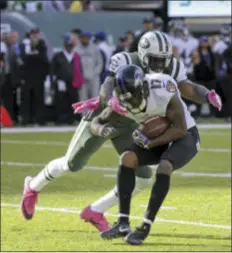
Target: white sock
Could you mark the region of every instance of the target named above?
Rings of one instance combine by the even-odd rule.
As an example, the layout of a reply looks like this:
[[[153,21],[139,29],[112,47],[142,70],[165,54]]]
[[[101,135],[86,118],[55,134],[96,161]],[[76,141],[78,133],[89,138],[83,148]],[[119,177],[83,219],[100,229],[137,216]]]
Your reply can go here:
[[[36,176],[31,180],[30,185],[29,185],[31,189],[38,192],[42,190],[44,187],[55,179],[61,176],[67,172],[64,170],[64,166],[65,162],[64,157],[62,157],[54,160],[48,163],[44,169]]]
[[[152,225],[152,221],[146,218],[145,219],[144,217],[143,222],[146,223],[150,225]]]
[[[94,211],[104,213],[104,212],[117,204],[118,204],[118,195],[117,186],[115,186],[113,190],[112,190],[108,193],[96,201],[92,204],[91,205],[91,209]],[[133,196],[139,193],[148,187],[152,184],[152,178],[142,178],[136,177],[136,185],[134,190],[132,194],[133,194]]]

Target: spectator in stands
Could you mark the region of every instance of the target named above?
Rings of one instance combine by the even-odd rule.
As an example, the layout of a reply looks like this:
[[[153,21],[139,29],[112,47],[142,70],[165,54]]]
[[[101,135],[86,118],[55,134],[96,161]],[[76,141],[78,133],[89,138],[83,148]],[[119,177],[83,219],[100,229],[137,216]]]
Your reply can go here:
[[[9,48],[8,48],[10,60],[10,70],[11,68],[10,75],[10,82],[12,86],[13,92],[13,113],[12,117],[14,121],[14,122],[18,122],[19,116],[19,108],[20,104],[18,102],[20,98],[20,88],[19,88],[21,84],[22,78],[23,60],[22,62],[21,53],[22,47],[19,42],[19,34],[16,32],[10,32],[8,38]]]
[[[100,75],[100,82],[103,83],[107,75],[108,67],[110,62],[110,58],[111,58],[113,52],[112,51],[112,47],[108,44],[106,40],[107,39],[107,35],[104,31],[100,31],[95,34],[95,43],[97,46],[99,51],[100,51],[102,59],[103,64],[103,68]]]
[[[193,54],[193,62],[194,66],[193,75],[193,79],[198,83],[200,83],[210,90],[212,89],[216,89],[216,85],[215,66],[215,58],[213,53],[209,44],[208,37],[203,35],[200,39],[200,44],[198,50],[196,50]],[[214,110],[211,106],[209,115],[213,116],[212,115]],[[200,116],[200,112],[195,112],[195,116]],[[198,109],[202,107],[197,105]]]
[[[220,82],[225,100],[225,104],[224,102],[226,113],[226,120],[227,122],[231,122],[232,112],[232,101],[231,97],[232,91],[232,45],[230,45],[224,52],[223,54],[225,63],[226,65],[226,72],[225,74],[220,81]]]
[[[80,41],[80,36],[82,32],[82,30],[78,28],[74,29],[72,29],[71,32],[71,36],[72,42],[74,46],[74,48],[78,47],[78,45]]]
[[[13,119],[14,118],[13,101],[13,92],[12,75],[12,71],[11,66],[12,68],[11,59],[11,51],[12,53],[9,37],[10,32],[6,32],[1,34],[1,46],[2,46],[1,50],[1,54],[2,62],[1,60],[2,70],[2,74],[1,83],[2,81],[1,88],[1,97],[2,103],[7,110]]]
[[[85,82],[81,87],[79,91],[80,98],[83,102],[83,100],[87,100],[89,98],[98,96],[99,92],[100,84],[100,75],[103,68],[103,63],[102,58],[100,52],[94,43],[91,42],[92,33],[86,31],[81,34],[80,39],[80,44],[77,50],[81,58],[81,62],[83,73],[83,75]]]
[[[83,6],[81,1],[72,1],[72,2],[69,8],[69,12],[83,12]]]
[[[127,31],[126,33],[127,41],[127,45],[128,49],[130,49],[133,42],[135,40],[135,36],[133,31]]]
[[[3,90],[5,82],[6,72],[5,73],[6,63],[6,59],[8,51],[7,49],[6,38],[5,40],[6,36],[1,31],[0,42],[0,106],[4,101]]]
[[[126,36],[121,36],[119,39],[119,44],[114,52],[114,54],[125,51],[128,51],[128,47],[127,38]]]
[[[80,0],[82,1],[83,11],[92,11],[92,12],[96,11],[96,9],[94,5],[91,1],[92,0]]]
[[[220,29],[220,40],[216,43],[215,44],[213,48],[213,51],[216,57],[216,73],[219,78],[224,76],[224,75],[226,71],[225,65],[223,65],[224,60],[223,59],[223,54],[227,48],[228,48],[231,43],[231,24],[223,24]]]
[[[53,77],[54,75],[55,81],[55,97],[56,119],[56,123],[61,124],[65,123],[72,124],[75,119],[81,120],[78,114],[76,117],[73,113],[72,107],[71,105],[77,101],[78,93],[78,89],[84,82],[81,70],[80,57],[74,50],[74,45],[70,33],[64,34],[63,50],[55,54],[52,60],[51,69],[51,73]]]
[[[157,17],[154,17],[153,23],[154,21],[153,25],[153,28],[154,30],[163,31],[163,21],[160,17],[156,16]]]
[[[62,12],[66,11],[66,9],[64,5],[64,2],[63,1],[53,0],[49,0],[51,1],[45,0],[47,1],[42,1],[43,6],[42,7],[43,11],[48,12]]]
[[[137,51],[139,41],[143,34],[144,34],[149,31],[152,31],[154,28],[154,21],[153,17],[149,17],[151,18],[145,18],[143,22],[144,28],[144,30],[139,33],[136,37],[134,41],[131,46],[129,51],[132,52]]]
[[[22,124],[25,125],[36,122],[40,125],[45,125],[44,112],[44,82],[49,70],[49,65],[47,55],[47,47],[44,40],[40,38],[40,30],[37,28],[30,30],[30,38],[23,41],[22,53],[21,53],[24,65],[23,70],[23,78],[25,82],[22,86],[22,103],[21,107],[22,119]]]
[[[41,10],[42,1],[24,1],[25,7],[25,11],[29,13],[31,13],[39,11],[40,8]]]
[[[215,58],[211,48],[209,44],[208,37],[206,36],[202,36],[200,39],[200,44],[198,49],[199,57],[194,57],[194,75],[197,79],[197,81],[202,81],[205,83],[212,81],[215,81]],[[211,90],[213,88],[211,87],[206,87]]]

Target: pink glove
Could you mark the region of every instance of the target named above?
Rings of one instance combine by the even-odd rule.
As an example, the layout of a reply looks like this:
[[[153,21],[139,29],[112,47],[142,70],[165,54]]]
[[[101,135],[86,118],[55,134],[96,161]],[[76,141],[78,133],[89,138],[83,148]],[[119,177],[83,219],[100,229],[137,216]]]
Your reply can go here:
[[[125,116],[127,112],[125,108],[122,107],[119,103],[118,99],[114,96],[108,101],[108,105],[112,110],[113,111],[119,114],[120,115]]]
[[[81,113],[83,113],[87,111],[87,110],[91,110],[93,111],[97,109],[98,109],[100,102],[99,97],[96,97],[92,98],[88,100],[79,102],[72,104],[72,106],[74,110],[74,114]]]
[[[214,91],[216,90],[210,90],[207,96],[210,103],[211,104],[215,107],[220,111],[222,107],[222,102],[220,96]]]

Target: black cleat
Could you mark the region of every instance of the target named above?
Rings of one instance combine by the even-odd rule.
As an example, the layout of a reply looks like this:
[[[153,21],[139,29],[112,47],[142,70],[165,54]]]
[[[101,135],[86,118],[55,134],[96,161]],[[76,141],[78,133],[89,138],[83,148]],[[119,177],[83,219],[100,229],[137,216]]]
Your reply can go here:
[[[115,238],[124,237],[129,233],[131,232],[131,231],[130,227],[128,223],[118,223],[118,222],[114,224],[111,229],[108,230],[101,233],[101,236],[103,239],[110,240]]]
[[[149,234],[150,230],[150,225],[143,224],[143,225],[137,228],[132,232],[127,235],[124,239],[126,242],[132,245],[138,245],[142,244],[145,239],[146,239]]]

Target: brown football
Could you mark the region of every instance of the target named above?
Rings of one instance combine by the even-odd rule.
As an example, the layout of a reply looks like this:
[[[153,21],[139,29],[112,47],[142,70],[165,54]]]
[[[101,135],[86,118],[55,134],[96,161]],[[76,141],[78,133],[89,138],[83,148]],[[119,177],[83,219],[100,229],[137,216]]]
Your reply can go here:
[[[153,139],[161,135],[168,129],[170,125],[170,121],[166,118],[168,117],[155,117],[151,118],[140,124],[139,128],[145,136],[146,136],[150,139]]]

